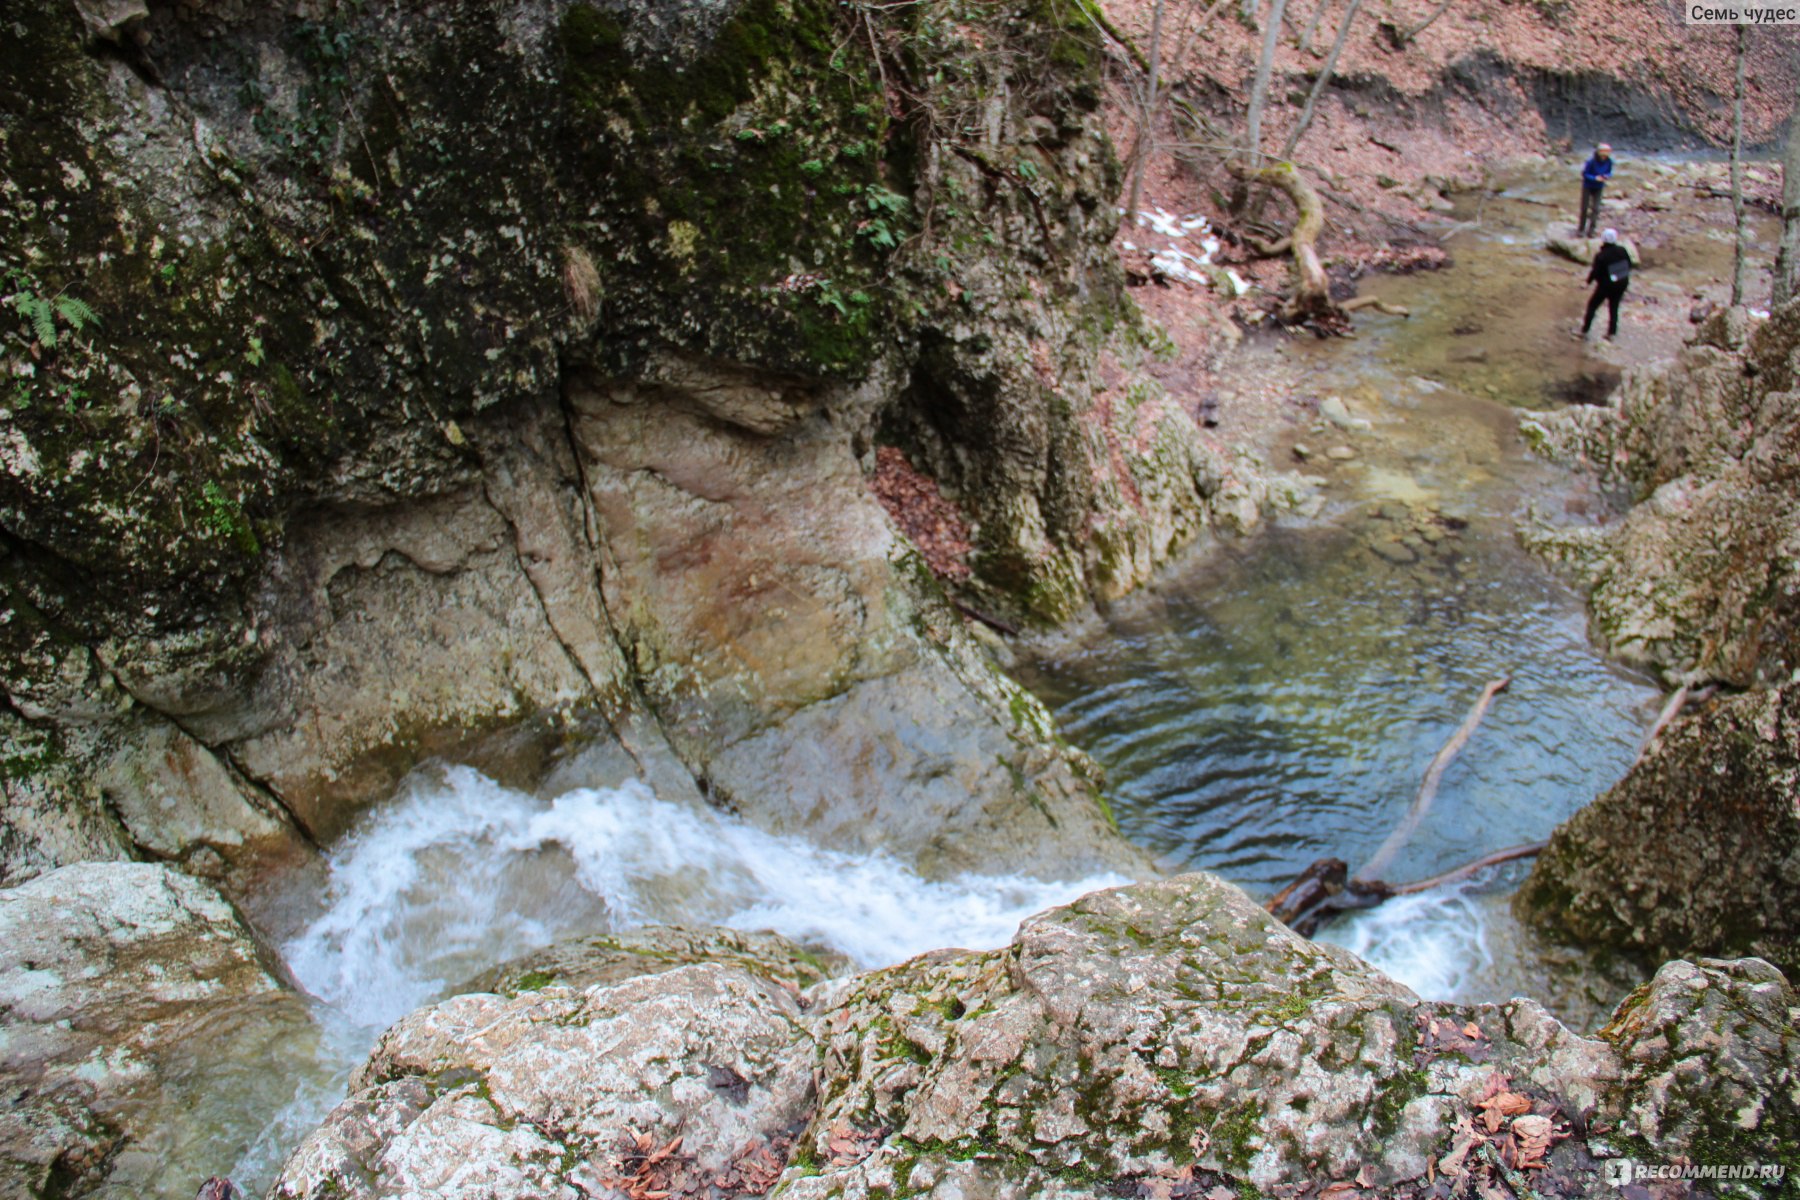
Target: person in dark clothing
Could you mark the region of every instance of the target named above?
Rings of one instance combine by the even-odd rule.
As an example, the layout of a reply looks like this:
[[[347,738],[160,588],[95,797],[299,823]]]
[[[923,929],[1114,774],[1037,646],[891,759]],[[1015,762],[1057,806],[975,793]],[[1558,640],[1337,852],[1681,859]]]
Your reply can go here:
[[[1602,245],[1594,259],[1587,280],[1596,286],[1587,306],[1584,323],[1578,336],[1585,339],[1588,335],[1600,304],[1605,301],[1609,308],[1609,328],[1606,336],[1609,341],[1617,336],[1619,304],[1628,287],[1632,263],[1631,255],[1618,241],[1618,233],[1609,227],[1601,235]]]
[[[1593,237],[1598,224],[1598,220],[1604,188],[1613,171],[1613,164],[1608,143],[1601,143],[1583,168],[1581,202],[1577,226],[1578,236]]]

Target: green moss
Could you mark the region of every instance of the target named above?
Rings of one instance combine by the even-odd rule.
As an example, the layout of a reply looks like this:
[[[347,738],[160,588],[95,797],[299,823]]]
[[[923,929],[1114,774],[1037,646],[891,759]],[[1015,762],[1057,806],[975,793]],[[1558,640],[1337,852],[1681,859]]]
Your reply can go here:
[[[901,235],[894,223],[906,216],[881,199],[891,195],[883,152],[891,133],[876,76],[858,41],[846,36],[839,9],[823,0],[750,0],[733,10],[691,60],[637,46],[638,33],[617,16],[587,3],[568,8],[560,28],[565,96],[579,170],[570,187],[609,189],[608,223],[628,222],[634,255],[594,255],[615,265],[603,292],[620,300],[611,313],[628,322],[652,319],[662,334],[700,332],[708,352],[826,374],[856,376],[867,368],[889,305],[882,266]],[[669,277],[685,282],[671,293]]]
[[[1378,1140],[1386,1141],[1398,1130],[1405,1110],[1410,1103],[1427,1092],[1429,1088],[1429,1076],[1424,1070],[1415,1070],[1398,1073],[1382,1083],[1371,1112],[1371,1129]]]
[[[1263,1109],[1260,1103],[1251,1100],[1221,1111],[1211,1124],[1212,1151],[1219,1160],[1235,1170],[1247,1170],[1255,1151],[1257,1139],[1262,1123]]]
[[[547,970],[532,970],[521,975],[514,981],[512,990],[514,994],[540,990],[552,984],[556,978],[555,972]]]

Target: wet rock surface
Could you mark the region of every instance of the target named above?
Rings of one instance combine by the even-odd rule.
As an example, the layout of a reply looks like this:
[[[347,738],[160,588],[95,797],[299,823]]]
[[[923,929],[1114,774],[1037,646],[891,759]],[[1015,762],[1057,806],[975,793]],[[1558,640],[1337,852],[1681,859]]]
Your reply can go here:
[[[308,1047],[312,1025],[299,998],[275,979],[238,913],[208,885],[160,865],[94,862],[64,867],[0,892],[0,1077],[7,1101],[0,1113],[0,1190],[11,1196],[80,1196],[107,1185],[121,1195],[140,1190],[190,1191],[217,1168],[216,1151],[188,1120],[225,1073],[244,1067],[208,1059],[210,1047],[236,1041],[248,1070],[274,1076],[268,1091],[277,1093],[282,1062]]]
[[[278,1196],[575,1195],[579,1186],[687,1196],[762,1194],[778,1181],[784,1196],[1103,1196],[1310,1195],[1321,1189],[1410,1197],[1528,1186],[1540,1197],[1597,1195],[1604,1158],[1781,1161],[1793,1132],[1800,1054],[1786,981],[1761,961],[1671,963],[1593,1040],[1574,1035],[1526,999],[1495,1007],[1428,1004],[1340,950],[1298,939],[1233,887],[1204,874],[1094,895],[1026,922],[1010,948],[982,954],[943,950],[886,970],[816,985],[800,999],[735,966],[692,966],[612,986],[455,998],[406,1018],[383,1039],[352,1096],[287,1164]]]

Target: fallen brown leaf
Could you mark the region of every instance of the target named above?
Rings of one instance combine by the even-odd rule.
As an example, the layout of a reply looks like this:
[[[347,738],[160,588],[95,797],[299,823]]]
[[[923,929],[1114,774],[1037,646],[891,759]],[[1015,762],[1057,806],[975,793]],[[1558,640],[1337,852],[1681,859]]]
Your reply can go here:
[[[1502,1091],[1485,1099],[1477,1106],[1482,1112],[1488,1133],[1497,1133],[1508,1118],[1530,1112],[1531,1102],[1527,1097],[1508,1091]]]

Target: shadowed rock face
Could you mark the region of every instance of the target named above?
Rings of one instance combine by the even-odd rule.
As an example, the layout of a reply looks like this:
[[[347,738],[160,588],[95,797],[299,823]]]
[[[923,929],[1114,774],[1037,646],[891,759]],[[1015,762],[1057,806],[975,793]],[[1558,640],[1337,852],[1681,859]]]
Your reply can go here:
[[[1132,586],[1205,525],[1227,461],[1133,366],[1148,345],[1107,251],[1118,171],[1098,121],[1099,37],[1077,5],[1023,0],[970,24],[905,6],[874,42],[819,0],[653,5],[469,0],[427,17],[405,6],[43,5],[20,17],[0,56],[0,175],[7,318],[0,326],[0,375],[11,382],[0,437],[0,757],[0,879],[17,880],[65,861],[150,851],[238,885],[248,872],[334,838],[423,758],[445,755],[529,784],[587,740],[614,743],[664,795],[702,796],[850,848],[882,844],[936,872],[997,865],[1063,874],[1104,866],[1143,869],[1096,812],[1086,763],[1052,744],[1041,709],[994,673],[864,486],[880,429],[958,488],[979,529],[972,593],[1003,616],[1042,623]],[[881,38],[908,49],[876,63]]]
[[[1347,954],[1294,937],[1229,884],[1196,875],[1096,895],[1028,921],[1006,951],[933,953],[901,966],[812,987],[798,1002],[742,964],[694,965],[612,986],[459,997],[408,1016],[385,1036],[347,1100],[288,1162],[277,1196],[572,1195],[606,1185],[685,1195],[762,1193],[776,1176],[788,1196],[1183,1196],[1356,1180],[1389,1196],[1430,1195],[1434,1179],[1491,1184],[1517,1166],[1540,1196],[1597,1195],[1602,1157],[1631,1153],[1644,1161],[1784,1161],[1800,1116],[1792,989],[1762,961],[1672,963],[1629,999],[1598,1039],[1576,1037],[1529,1001],[1469,1008],[1424,1003]],[[1522,1147],[1547,1137],[1542,1167]]]
[[[1595,627],[1617,653],[1680,682],[1719,681],[1729,689],[1671,726],[1622,781],[1558,830],[1515,902],[1522,917],[1561,933],[1662,958],[1695,954],[1760,954],[1789,971],[1800,968],[1800,925],[1792,900],[1800,891],[1800,718],[1792,674],[1800,659],[1800,392],[1800,306],[1790,305],[1758,324],[1739,308],[1711,316],[1669,371],[1631,376],[1610,406],[1537,419],[1544,443],[1554,454],[1591,463],[1637,501],[1619,523],[1594,530],[1530,532],[1531,541],[1582,570],[1591,583]]]

